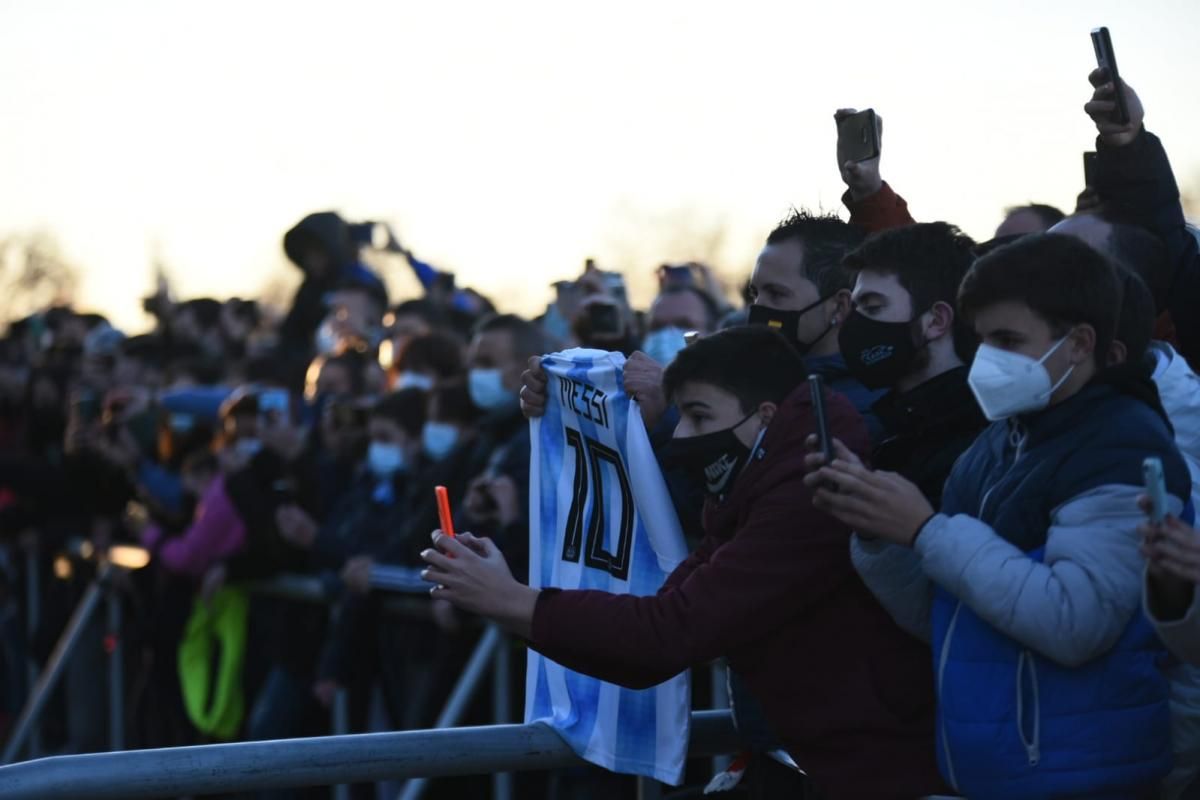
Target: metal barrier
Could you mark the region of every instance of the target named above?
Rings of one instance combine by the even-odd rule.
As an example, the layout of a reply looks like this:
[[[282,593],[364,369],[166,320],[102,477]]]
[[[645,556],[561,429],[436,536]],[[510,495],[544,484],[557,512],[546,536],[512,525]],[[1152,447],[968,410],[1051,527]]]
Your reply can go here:
[[[105,590],[102,586],[108,576],[103,574],[88,586],[49,658],[31,693],[16,723],[0,759],[0,763],[10,763],[18,757],[27,741],[35,731],[51,694],[65,671],[71,655],[103,598]],[[110,691],[114,683],[110,679]]]
[[[350,782],[408,778],[399,800],[419,800],[432,777],[491,772],[494,800],[512,800],[514,771],[582,764],[548,727],[498,724],[489,728],[456,728],[489,670],[493,679],[493,721],[506,724],[513,717],[509,689],[511,670],[509,640],[494,626],[488,625],[482,635],[431,731],[350,735],[347,690],[340,690],[332,707],[333,737],[138,751],[118,755],[137,756],[131,763],[133,785],[123,782],[114,790],[105,774],[70,782],[73,771],[63,776],[63,793],[47,792],[41,777],[50,770],[55,791],[60,787],[59,769],[87,772],[93,762],[103,771],[117,753],[67,756],[29,761],[0,769],[0,797],[80,797],[78,786],[86,786],[88,797],[151,797],[202,792],[331,785],[335,800],[348,799]],[[124,748],[124,691],[121,644],[121,601],[109,578],[114,566],[105,563],[81,600],[31,694],[4,751],[2,763],[11,764],[28,743],[36,758],[36,730],[43,710],[87,624],[107,594],[109,656],[110,748],[116,752]],[[510,760],[498,762],[451,756],[422,761],[413,736],[480,734],[495,731],[499,753],[514,752]],[[387,613],[427,619],[430,612],[427,600],[402,594],[425,594],[425,584],[404,575],[403,568],[386,568],[372,575],[372,586],[393,594],[381,603]],[[692,756],[722,756],[733,751],[732,723],[726,710],[694,713]],[[319,577],[284,575],[246,585],[255,594],[323,604],[332,599]],[[211,766],[182,788],[163,772],[183,767],[182,781],[216,752],[216,759],[245,757],[244,766],[230,778]],[[468,746],[455,741],[447,747],[470,747],[457,752],[479,752],[498,758],[490,746],[474,741]],[[657,782],[639,779],[638,798],[659,797]],[[297,759],[284,758],[281,745],[315,748],[311,754]],[[282,775],[263,776],[268,766],[257,759],[277,759]],[[245,783],[202,783],[203,779],[221,781],[227,778]],[[150,766],[150,753],[162,759],[158,767]],[[349,758],[346,770],[334,761]]]
[[[121,598],[111,584],[111,575],[119,568],[102,561],[96,579],[88,587],[36,682],[0,758],[0,763],[11,765],[28,745],[34,758],[38,726],[51,694],[61,678],[92,617],[107,598],[107,641],[110,647],[108,684],[110,751],[124,749],[124,687],[121,639]],[[495,626],[486,627],[436,722],[437,728],[448,728],[459,724],[490,668],[497,686],[504,685],[504,691],[497,691],[493,701],[493,720],[499,724],[511,720],[511,706],[508,691],[510,653],[507,640]],[[415,576],[416,571],[403,568],[385,568],[372,575],[372,586],[392,594],[381,603],[385,613],[428,619],[427,585]],[[246,584],[247,589],[255,594],[312,603],[326,603],[332,600],[324,583],[316,576],[284,575]],[[334,699],[331,722],[334,734],[349,734],[348,694],[343,688]],[[507,773],[498,773],[494,779],[495,800],[511,800],[513,782]],[[404,798],[420,800],[428,781],[415,779],[405,787]],[[348,786],[334,786],[334,800],[348,798]]]
[[[8,800],[55,800],[148,798],[367,782],[393,778],[421,778],[563,768],[584,764],[550,727],[534,724],[368,734],[53,757],[0,767],[0,796]],[[689,757],[709,757],[734,751],[737,744],[730,713],[725,711],[693,712]]]

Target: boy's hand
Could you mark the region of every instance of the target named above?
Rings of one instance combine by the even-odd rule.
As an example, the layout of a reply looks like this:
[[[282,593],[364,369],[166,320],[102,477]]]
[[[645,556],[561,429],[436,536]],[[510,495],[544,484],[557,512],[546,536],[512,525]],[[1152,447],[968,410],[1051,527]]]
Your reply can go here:
[[[624,369],[624,382],[627,393],[638,401],[644,425],[647,431],[652,431],[661,419],[667,408],[667,402],[662,386],[664,367],[643,352],[638,351],[633,353],[626,362]]]
[[[821,448],[818,434],[812,434],[804,441],[808,452],[805,457],[805,473],[814,473],[825,465],[825,458]],[[831,441],[834,459],[849,464],[865,467],[862,460],[840,440],[835,437]],[[817,486],[816,482],[810,484],[806,476],[805,482],[811,486]]]
[[[430,565],[421,575],[426,581],[436,584],[430,593],[434,598],[449,601],[459,609],[491,618],[516,634],[528,639],[532,634],[533,614],[539,592],[515,580],[503,556],[491,540],[464,533],[452,538],[436,530],[432,536],[434,548],[423,551],[420,556]]]
[[[835,458],[831,465],[821,467],[805,476],[805,484],[814,489],[813,505],[837,518],[858,533],[879,538],[904,546],[913,546],[919,532],[935,512],[918,487],[896,473],[869,470],[860,463],[852,463]]]

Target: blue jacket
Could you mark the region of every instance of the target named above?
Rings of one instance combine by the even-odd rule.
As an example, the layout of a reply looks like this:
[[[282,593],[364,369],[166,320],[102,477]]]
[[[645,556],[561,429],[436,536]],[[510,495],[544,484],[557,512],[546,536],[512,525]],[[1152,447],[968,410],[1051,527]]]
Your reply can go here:
[[[1129,591],[1142,572],[1133,531],[1143,458],[1156,455],[1163,461],[1168,491],[1177,510],[1190,498],[1190,476],[1165,420],[1146,403],[1102,382],[1043,412],[990,426],[956,464],[945,490],[941,513],[922,529],[917,545],[926,573],[933,577],[932,635],[939,702],[939,763],[945,777],[970,798],[1122,797],[1162,779],[1172,768],[1166,652],[1138,610],[1139,593]]]

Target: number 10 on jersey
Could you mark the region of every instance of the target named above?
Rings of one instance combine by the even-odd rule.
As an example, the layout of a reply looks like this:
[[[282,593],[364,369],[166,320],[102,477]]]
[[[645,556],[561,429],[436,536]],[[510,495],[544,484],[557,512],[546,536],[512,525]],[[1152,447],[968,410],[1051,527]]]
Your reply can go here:
[[[624,465],[618,452],[570,427],[565,427],[565,439],[568,447],[573,451],[575,467],[571,505],[568,514],[562,554],[563,561],[578,563],[582,552],[584,566],[602,570],[620,580],[627,580],[632,546],[634,513],[631,485]],[[608,507],[614,492],[619,497],[619,520],[608,520]],[[605,549],[609,528],[615,524],[617,546],[611,551]],[[586,543],[583,537],[586,526]]]

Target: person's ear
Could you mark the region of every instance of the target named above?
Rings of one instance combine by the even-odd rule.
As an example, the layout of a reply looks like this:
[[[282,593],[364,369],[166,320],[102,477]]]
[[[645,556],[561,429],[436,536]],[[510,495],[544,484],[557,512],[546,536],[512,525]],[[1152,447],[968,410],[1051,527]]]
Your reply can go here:
[[[1109,349],[1107,364],[1109,366],[1113,366],[1125,363],[1128,359],[1128,351],[1126,345],[1122,342],[1114,340]]]
[[[764,426],[769,426],[778,410],[777,404],[770,402],[765,402],[760,404],[758,411]]]
[[[955,315],[953,308],[946,302],[938,301],[923,315],[924,328],[923,337],[927,343],[949,335],[952,331]]]
[[[847,289],[843,289],[836,292],[826,304],[832,307],[829,325],[835,327],[845,322],[849,315],[852,307],[851,292]]]
[[[1069,357],[1071,365],[1078,365],[1084,363],[1095,356],[1098,368],[1104,366],[1107,361],[1108,353],[1102,355],[1096,353],[1096,335],[1095,330],[1090,324],[1079,324],[1068,336],[1068,341],[1066,345],[1069,349]]]

